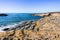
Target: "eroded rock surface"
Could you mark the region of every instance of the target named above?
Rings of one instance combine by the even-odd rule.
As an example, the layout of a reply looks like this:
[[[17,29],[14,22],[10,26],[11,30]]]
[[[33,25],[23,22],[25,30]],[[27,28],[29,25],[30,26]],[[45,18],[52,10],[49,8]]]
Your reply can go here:
[[[19,26],[14,29],[11,30],[9,31],[4,32],[0,32],[0,40],[60,40],[60,18],[59,14],[60,16],[59,11],[58,13],[54,13],[53,15],[52,12],[49,16],[42,18],[35,22],[29,21],[31,22],[26,22],[22,25],[19,25]],[[17,28],[17,30],[15,30],[16,28]],[[22,26],[22,27],[21,28],[21,26]]]

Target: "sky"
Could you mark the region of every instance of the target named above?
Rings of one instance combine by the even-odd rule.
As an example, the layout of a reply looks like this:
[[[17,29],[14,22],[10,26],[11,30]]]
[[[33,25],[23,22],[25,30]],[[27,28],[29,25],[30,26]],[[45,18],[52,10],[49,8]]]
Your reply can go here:
[[[60,11],[60,0],[0,0],[0,13],[36,13],[49,12],[53,12]]]

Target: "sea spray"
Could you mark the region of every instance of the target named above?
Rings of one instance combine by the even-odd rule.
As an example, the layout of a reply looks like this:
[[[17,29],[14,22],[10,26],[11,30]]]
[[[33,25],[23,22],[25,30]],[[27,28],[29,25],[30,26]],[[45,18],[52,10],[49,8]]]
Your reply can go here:
[[[4,31],[2,30],[6,28],[7,28],[11,29],[9,28],[15,28],[19,25],[24,23],[26,21],[21,21],[21,22],[8,25],[4,26],[3,24],[0,28],[0,32],[6,32]]]

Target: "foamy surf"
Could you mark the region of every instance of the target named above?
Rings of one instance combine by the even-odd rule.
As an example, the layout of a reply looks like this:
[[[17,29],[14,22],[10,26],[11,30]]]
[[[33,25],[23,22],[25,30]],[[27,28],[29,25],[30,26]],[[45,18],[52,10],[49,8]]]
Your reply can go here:
[[[7,32],[2,30],[4,29],[7,28],[14,28],[19,25],[24,23],[26,21],[22,21],[22,22],[12,24],[5,26],[2,25],[0,28],[0,32]]]

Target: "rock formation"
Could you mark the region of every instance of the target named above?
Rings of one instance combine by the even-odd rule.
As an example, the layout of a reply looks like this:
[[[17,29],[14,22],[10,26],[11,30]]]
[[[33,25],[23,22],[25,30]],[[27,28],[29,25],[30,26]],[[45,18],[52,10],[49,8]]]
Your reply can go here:
[[[36,14],[33,14],[33,16],[41,16],[45,17],[52,16],[60,16],[60,12],[50,12],[46,13],[42,13],[38,14],[40,13]]]
[[[7,14],[1,13],[0,12],[0,16],[9,16]]]
[[[47,14],[43,17],[45,18],[42,18],[35,22],[33,21],[24,22],[24,23],[17,26],[16,28],[9,31],[6,31],[7,29],[9,28],[5,29],[5,31],[6,32],[0,32],[0,40],[60,40],[60,13],[59,12],[55,13],[57,12],[53,12],[49,13],[47,16]],[[41,14],[40,13],[40,15],[41,15]],[[16,29],[16,30],[15,31],[15,29]]]

